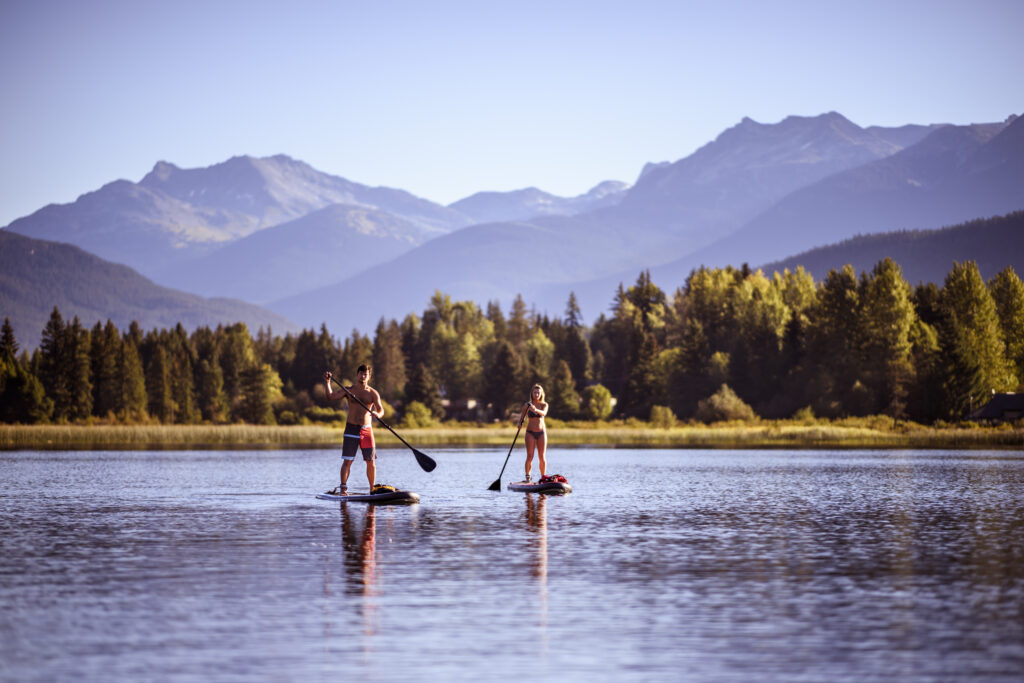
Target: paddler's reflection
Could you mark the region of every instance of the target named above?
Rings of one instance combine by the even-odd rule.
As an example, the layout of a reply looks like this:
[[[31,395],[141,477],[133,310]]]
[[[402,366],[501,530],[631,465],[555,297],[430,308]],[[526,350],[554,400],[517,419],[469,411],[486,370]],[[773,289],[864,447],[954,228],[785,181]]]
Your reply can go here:
[[[342,504],[340,507],[342,516],[341,525],[344,565],[346,576],[345,589],[347,593],[372,594],[375,582],[376,558],[375,538],[376,514],[376,506],[368,504],[365,508],[365,515],[350,509],[350,505]],[[359,517],[363,517],[362,530],[359,529]]]
[[[529,493],[524,496],[526,503],[526,512],[527,528],[536,536],[532,539],[535,550],[532,574],[537,580],[539,604],[538,614],[541,631],[541,650],[546,654],[547,646],[547,620],[548,604],[547,573],[548,553],[547,538],[546,495]]]

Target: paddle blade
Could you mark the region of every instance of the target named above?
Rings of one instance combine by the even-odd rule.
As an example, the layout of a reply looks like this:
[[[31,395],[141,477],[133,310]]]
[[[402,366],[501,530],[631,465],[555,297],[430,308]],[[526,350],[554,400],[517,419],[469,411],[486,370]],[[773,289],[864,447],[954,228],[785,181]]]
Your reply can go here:
[[[501,491],[501,482],[500,478],[492,483],[488,488],[488,490],[493,491]]]
[[[429,472],[433,471],[436,467],[436,462],[431,457],[416,449],[412,449],[418,463],[424,471]]]

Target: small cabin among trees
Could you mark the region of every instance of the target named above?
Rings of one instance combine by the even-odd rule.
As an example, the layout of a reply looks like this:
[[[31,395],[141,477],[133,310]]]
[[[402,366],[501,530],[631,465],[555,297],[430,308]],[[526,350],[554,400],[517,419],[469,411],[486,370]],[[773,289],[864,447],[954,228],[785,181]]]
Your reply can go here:
[[[975,411],[970,416],[971,420],[988,420],[1009,422],[1024,419],[1024,393],[996,393],[986,405]]]

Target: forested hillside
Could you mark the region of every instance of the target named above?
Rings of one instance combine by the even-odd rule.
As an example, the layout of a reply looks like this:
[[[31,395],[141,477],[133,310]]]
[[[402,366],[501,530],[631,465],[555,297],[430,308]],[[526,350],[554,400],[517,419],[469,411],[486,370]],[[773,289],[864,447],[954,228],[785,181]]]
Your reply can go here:
[[[182,325],[145,332],[136,323],[121,331],[111,322],[86,326],[76,318],[68,322],[55,307],[42,332],[42,345],[31,354],[20,349],[11,325],[5,321],[0,347],[0,420],[9,422],[154,421],[165,423],[298,423],[338,419],[336,410],[321,406],[323,371],[351,378],[357,365],[369,361],[376,367],[372,383],[403,420],[451,418],[486,421],[503,418],[524,399],[534,381],[545,385],[553,418],[597,420],[613,415],[646,419],[656,413],[709,421],[757,415],[770,418],[809,413],[824,417],[883,414],[920,421],[961,418],[996,391],[1014,390],[1024,375],[1024,283],[1007,267],[985,284],[974,262],[954,264],[941,285],[910,286],[897,263],[886,258],[858,275],[850,265],[831,271],[818,283],[803,269],[772,274],[733,268],[695,270],[679,290],[667,294],[643,271],[633,286],[617,291],[612,313],[586,328],[573,295],[562,318],[535,315],[518,296],[507,314],[493,301],[484,308],[437,292],[421,316],[410,313],[402,320],[381,320],[373,336],[333,337],[325,327],[275,337],[262,330],[255,338],[244,324],[187,331]]]
[[[105,261],[72,245],[30,238],[0,229],[0,315],[10,318],[18,339],[28,347],[36,346],[51,310],[56,306],[67,315],[89,321],[111,319],[118,326],[125,329],[133,320],[143,328],[172,327],[179,323],[189,329],[202,325],[215,325],[220,321],[243,321],[255,328],[265,325],[281,332],[296,331],[297,327],[286,318],[263,308],[239,300],[215,298],[209,299],[159,286],[126,266]]]
[[[911,283],[928,282],[940,284],[954,261],[972,260],[976,262],[983,277],[992,277],[1007,264],[1024,264],[1024,211],[1017,211],[1008,215],[976,220],[956,226],[933,230],[902,231],[859,236],[836,244],[814,249],[762,267],[768,272],[788,268],[793,269],[799,264],[816,277],[822,277],[830,270],[849,263],[858,271],[867,269],[887,256],[900,263],[906,280]]]

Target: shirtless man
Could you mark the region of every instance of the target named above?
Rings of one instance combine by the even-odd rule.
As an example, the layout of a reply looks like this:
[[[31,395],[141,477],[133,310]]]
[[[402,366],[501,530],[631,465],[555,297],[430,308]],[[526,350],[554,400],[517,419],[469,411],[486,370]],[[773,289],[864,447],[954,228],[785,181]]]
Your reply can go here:
[[[346,427],[344,432],[342,455],[343,461],[340,471],[340,483],[338,493],[344,495],[347,491],[347,482],[357,450],[361,449],[366,465],[369,488],[371,492],[375,483],[375,461],[376,457],[375,444],[372,429],[372,416],[383,417],[383,408],[379,393],[367,384],[371,375],[371,367],[361,364],[357,370],[357,383],[337,392],[333,391],[331,383],[333,376],[329,371],[324,374],[327,401],[337,401],[348,398]],[[371,410],[367,411],[359,402],[349,399],[349,394],[353,395]]]

